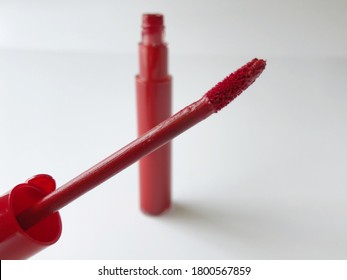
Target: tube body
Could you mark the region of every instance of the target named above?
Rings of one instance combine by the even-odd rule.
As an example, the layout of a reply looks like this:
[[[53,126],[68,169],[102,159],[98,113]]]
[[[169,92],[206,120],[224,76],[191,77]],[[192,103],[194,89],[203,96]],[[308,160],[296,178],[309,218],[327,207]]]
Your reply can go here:
[[[168,51],[166,43],[164,41],[164,33],[163,16],[156,14],[144,14],[142,20],[142,39],[139,45],[139,73],[136,77],[137,120],[138,128],[138,135],[141,136],[158,124],[171,116],[171,76],[168,75]],[[160,214],[169,208],[171,203],[171,145],[168,143],[159,149],[143,158],[139,161],[140,197],[140,206],[142,211],[147,214],[156,215]]]

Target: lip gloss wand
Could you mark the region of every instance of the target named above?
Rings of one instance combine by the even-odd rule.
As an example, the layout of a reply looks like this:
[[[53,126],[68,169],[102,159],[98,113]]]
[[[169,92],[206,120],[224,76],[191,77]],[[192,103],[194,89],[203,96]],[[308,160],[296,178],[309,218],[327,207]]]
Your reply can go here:
[[[184,108],[176,114],[165,120],[146,133],[141,136],[89,169],[71,180],[59,188],[55,190],[55,181],[48,175],[39,175],[32,178],[25,183],[17,185],[9,192],[0,197],[0,259],[22,259],[27,258],[54,243],[59,239],[61,232],[61,221],[58,211],[65,206],[137,161],[141,158],[157,149],[188,129],[225,107],[255,81],[265,68],[266,62],[260,59],[254,59],[227,77],[206,93],[203,97]]]

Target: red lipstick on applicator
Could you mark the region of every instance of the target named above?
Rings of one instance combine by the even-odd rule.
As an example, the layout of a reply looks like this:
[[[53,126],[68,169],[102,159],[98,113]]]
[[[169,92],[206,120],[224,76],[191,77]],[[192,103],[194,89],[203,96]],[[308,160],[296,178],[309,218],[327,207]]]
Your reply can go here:
[[[48,175],[37,175],[25,183],[17,185],[9,192],[0,197],[0,259],[25,259],[54,243],[59,239],[61,232],[61,221],[58,211],[76,199],[150,153],[168,143],[172,139],[226,106],[254,82],[266,67],[266,61],[259,59],[254,59],[224,79],[210,90],[201,98],[159,124],[130,143],[57,189],[55,189],[55,181]]]
[[[157,14],[144,14],[142,18],[142,38],[139,47],[139,73],[136,77],[136,87],[138,135],[142,135],[164,120],[171,116],[171,76],[168,75],[168,49],[164,39],[164,20],[163,15]],[[160,214],[169,208],[171,203],[171,145],[168,143],[155,151],[144,157],[139,162],[140,194],[140,207],[143,212],[148,214],[155,215]]]

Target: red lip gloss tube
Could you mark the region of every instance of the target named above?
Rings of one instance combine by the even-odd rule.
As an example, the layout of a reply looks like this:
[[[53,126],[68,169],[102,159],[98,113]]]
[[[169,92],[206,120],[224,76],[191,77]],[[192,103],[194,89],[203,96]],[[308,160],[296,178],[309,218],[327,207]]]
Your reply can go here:
[[[144,14],[142,17],[142,39],[139,45],[139,73],[136,78],[137,115],[138,129],[138,135],[140,136],[164,120],[171,116],[171,77],[168,73],[168,50],[167,45],[164,40],[164,19],[162,14]],[[140,206],[142,211],[147,214],[158,215],[162,213],[170,207],[171,201],[171,151],[170,142],[164,146],[140,160],[139,165],[140,191]]]

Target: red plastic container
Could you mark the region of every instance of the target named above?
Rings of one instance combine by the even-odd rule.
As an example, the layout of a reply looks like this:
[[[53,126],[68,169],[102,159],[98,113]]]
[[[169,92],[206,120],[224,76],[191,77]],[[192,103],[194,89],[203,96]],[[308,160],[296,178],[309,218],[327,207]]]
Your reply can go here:
[[[55,213],[28,229],[24,230],[15,217],[25,209],[31,206],[49,193],[55,190],[56,185],[54,179],[48,175],[41,174],[29,179],[26,183],[20,184],[15,187],[9,192],[0,197],[0,259],[26,259],[30,257],[58,241],[62,231],[62,225],[60,216],[58,212]]]
[[[138,121],[138,135],[140,136],[164,120],[171,116],[171,77],[168,73],[168,49],[164,39],[164,29],[163,16],[159,14],[144,14],[142,18],[142,39],[139,45],[139,64],[140,70],[136,78],[137,113]],[[171,203],[171,148],[169,143],[140,160],[139,166],[140,186],[140,206],[142,211],[148,214],[155,215],[160,214],[169,208]]]

